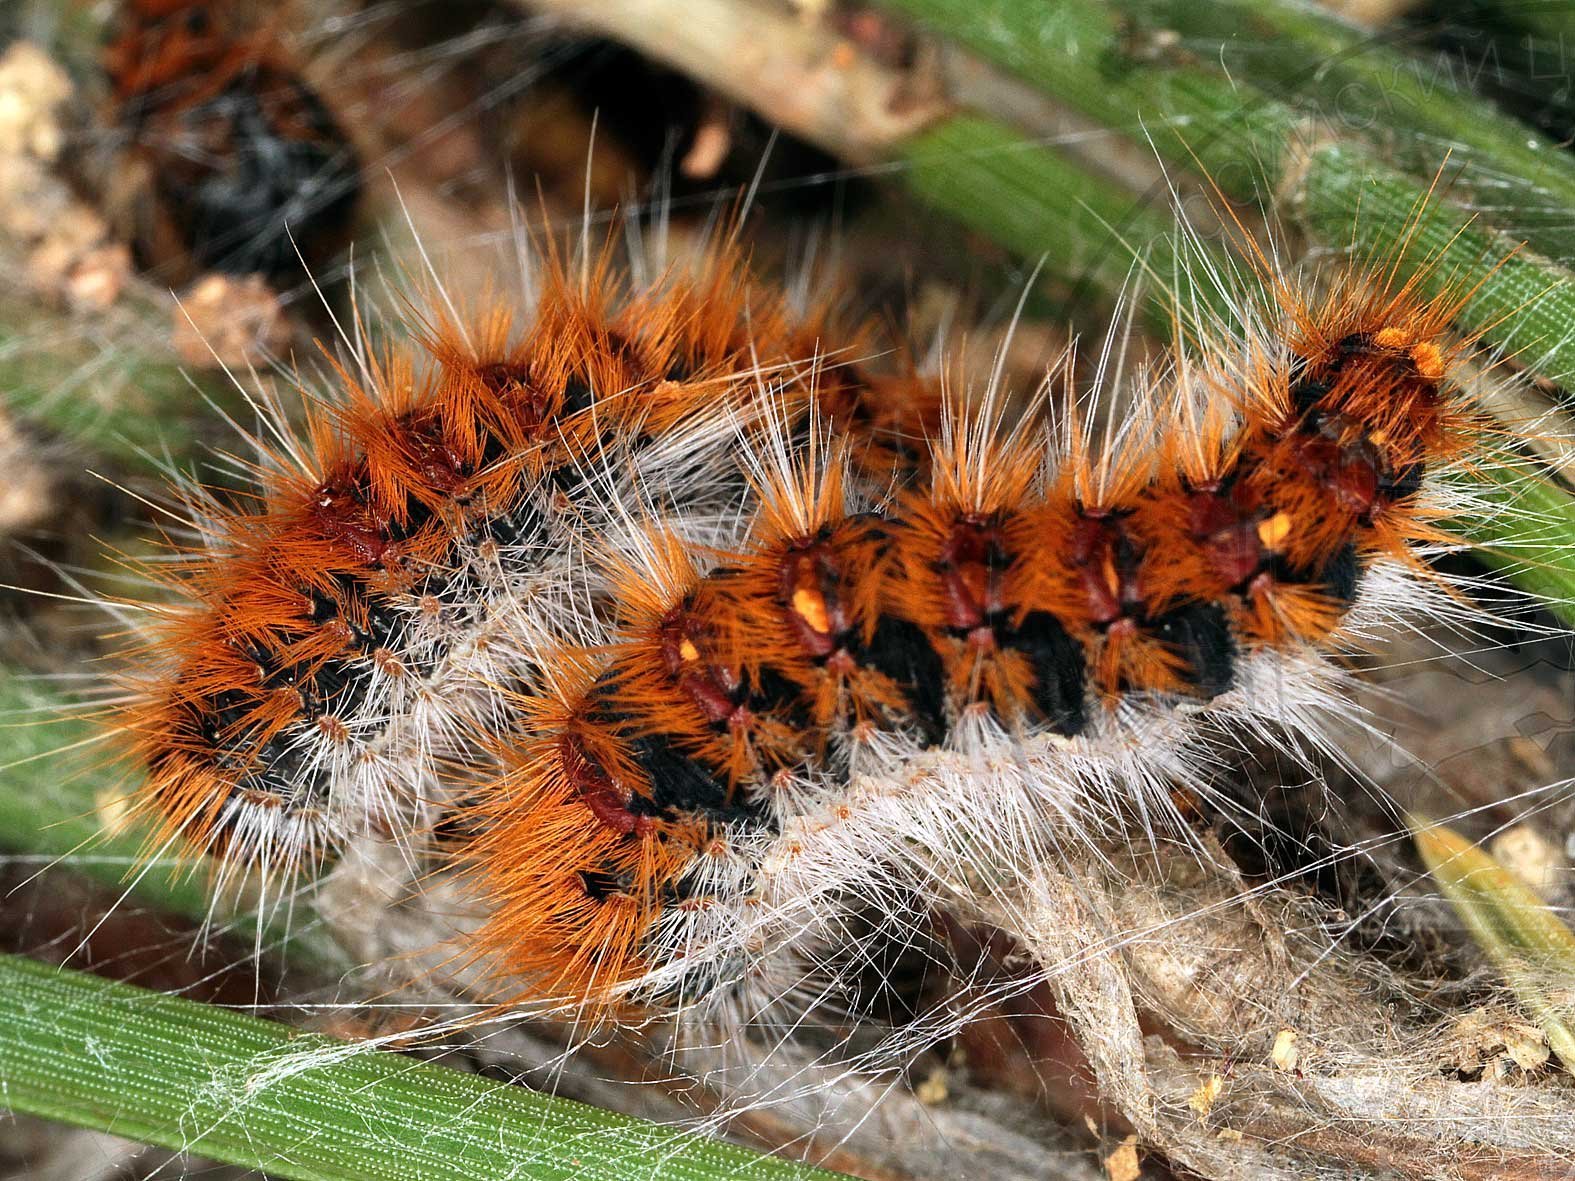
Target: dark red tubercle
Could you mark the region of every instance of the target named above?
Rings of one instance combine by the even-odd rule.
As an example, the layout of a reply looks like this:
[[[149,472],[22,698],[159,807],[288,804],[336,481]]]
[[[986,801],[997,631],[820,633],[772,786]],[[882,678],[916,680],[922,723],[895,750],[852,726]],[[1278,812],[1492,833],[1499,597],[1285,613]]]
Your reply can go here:
[[[1317,433],[1296,435],[1296,446],[1301,464],[1310,473],[1329,491],[1339,509],[1361,518],[1369,513],[1378,499],[1383,458],[1365,434],[1344,429],[1352,425],[1337,415],[1325,418]]]
[[[599,822],[609,829],[621,835],[647,836],[653,829],[653,822],[650,816],[636,814],[630,807],[630,797],[621,791],[599,764],[589,757],[579,739],[570,733],[559,738],[559,755],[565,779]]]
[[[974,633],[989,627],[990,620],[1004,610],[1002,577],[1011,562],[1004,547],[1000,520],[993,514],[965,514],[956,519],[935,566],[942,579],[946,627],[960,633]]]
[[[532,380],[529,365],[495,362],[480,366],[475,372],[482,385],[508,404],[511,412],[523,426],[533,428],[542,425],[556,410],[555,401],[548,392]]]
[[[705,660],[706,635],[688,604],[682,604],[667,613],[660,622],[658,630],[660,650],[665,669],[706,720],[713,725],[737,728],[747,725],[750,715],[743,701],[743,681],[737,671]]]
[[[357,562],[369,566],[380,566],[391,545],[384,525],[365,502],[353,479],[340,478],[327,481],[318,486],[306,511],[307,518],[315,532],[325,540],[344,547]]]
[[[1379,343],[1380,334],[1355,334],[1340,341],[1332,357],[1320,365],[1305,367],[1307,373],[1293,387],[1298,415],[1279,432],[1293,446],[1296,466],[1317,480],[1340,510],[1366,522],[1378,510],[1417,491],[1427,458],[1438,437],[1445,405],[1441,381],[1433,369],[1441,363],[1436,346],[1427,343],[1404,345]],[[1425,368],[1415,357],[1420,349],[1431,359]]]
[[[470,466],[460,452],[447,438],[442,420],[436,413],[429,412],[424,414],[407,414],[400,421],[400,438],[404,452],[419,476],[431,489],[445,493],[455,492],[468,478]]]
[[[1258,527],[1265,514],[1259,498],[1249,482],[1229,479],[1196,486],[1187,491],[1188,532],[1202,547],[1210,571],[1228,586],[1241,587],[1257,573],[1266,556]]]
[[[1092,623],[1109,626],[1126,615],[1142,616],[1144,596],[1139,577],[1141,546],[1125,527],[1126,512],[1080,508],[1076,523],[1068,540],[1069,559],[1077,571],[1079,583],[1087,598],[1087,617]]]

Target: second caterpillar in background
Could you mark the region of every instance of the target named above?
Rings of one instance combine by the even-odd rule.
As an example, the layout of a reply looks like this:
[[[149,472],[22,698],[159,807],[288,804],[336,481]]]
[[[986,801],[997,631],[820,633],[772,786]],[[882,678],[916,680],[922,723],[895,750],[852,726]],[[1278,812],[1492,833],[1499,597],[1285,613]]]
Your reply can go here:
[[[136,237],[149,265],[186,265],[233,274],[258,273],[275,282],[300,278],[303,257],[309,267],[322,269],[346,244],[362,186],[358,156],[345,131],[280,38],[277,12],[263,28],[241,28],[231,7],[208,0],[125,0],[103,58],[116,122],[148,169],[152,198],[139,210]]]

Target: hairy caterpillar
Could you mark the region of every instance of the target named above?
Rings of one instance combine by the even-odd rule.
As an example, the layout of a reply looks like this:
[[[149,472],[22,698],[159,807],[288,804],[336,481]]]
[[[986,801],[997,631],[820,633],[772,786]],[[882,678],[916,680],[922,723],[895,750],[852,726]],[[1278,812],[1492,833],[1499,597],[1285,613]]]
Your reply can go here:
[[[197,268],[241,274],[258,272],[274,280],[298,276],[301,257],[318,266],[346,243],[361,187],[358,155],[330,110],[301,74],[271,26],[247,32],[235,27],[234,14],[208,0],[125,0],[113,39],[104,52],[104,68],[111,87],[114,118],[149,167],[153,204],[144,220],[143,247],[157,261],[186,255]]]
[[[1207,797],[1215,748],[1246,732],[1295,750],[1327,743],[1326,717],[1350,712],[1348,674],[1329,659],[1397,621],[1472,614],[1423,557],[1454,542],[1437,523],[1471,503],[1452,473],[1490,461],[1501,444],[1456,377],[1475,346],[1448,333],[1461,291],[1430,298],[1388,271],[1354,272],[1311,293],[1263,262],[1267,293],[1141,381],[1130,416],[1099,438],[1085,394],[1063,412],[1009,419],[998,383],[969,398],[899,365],[876,377],[870,333],[752,280],[725,243],[692,268],[653,278],[604,251],[547,255],[539,294],[526,311],[475,316],[440,296],[406,347],[351,342],[303,431],[270,425],[255,507],[240,513],[199,497],[205,534],[175,580],[188,599],[146,649],[132,707],[119,717],[148,776],[135,801],[159,823],[160,840],[213,854],[221,874],[312,868],[343,850],[392,849],[408,892],[434,899],[417,936],[492,1010],[628,1019],[667,1012],[788,1030],[805,1007],[861,1008],[859,924],[877,923],[898,944],[922,941],[936,910],[972,908],[1077,844],[1115,833],[1186,833],[1178,796]]]

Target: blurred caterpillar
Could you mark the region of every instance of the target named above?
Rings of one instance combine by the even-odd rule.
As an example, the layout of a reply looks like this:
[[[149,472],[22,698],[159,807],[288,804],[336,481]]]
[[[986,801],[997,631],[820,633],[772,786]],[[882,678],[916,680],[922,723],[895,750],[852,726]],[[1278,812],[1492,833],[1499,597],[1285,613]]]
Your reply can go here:
[[[243,513],[198,496],[204,536],[172,579],[186,599],[138,657],[135,701],[118,718],[147,774],[135,800],[171,843],[212,854],[223,873],[304,869],[367,839],[414,859],[421,884],[464,903],[444,954],[497,1009],[637,1017],[676,1011],[757,1019],[797,995],[858,1006],[848,945],[855,922],[884,922],[899,941],[918,938],[932,909],[998,891],[1060,850],[1104,833],[1184,830],[1174,792],[1206,795],[1213,746],[1246,731],[1294,750],[1326,743],[1326,718],[1352,710],[1336,655],[1390,624],[1471,613],[1425,556],[1454,543],[1438,522],[1471,505],[1458,471],[1490,462],[1505,444],[1456,377],[1477,346],[1448,332],[1465,292],[1423,296],[1419,280],[1356,269],[1311,294],[1259,255],[1263,292],[1237,307],[1238,328],[1216,323],[1142,384],[1122,425],[1098,439],[1084,423],[1115,391],[1097,389],[1060,416],[1007,419],[999,381],[969,403],[900,365],[874,375],[869,332],[754,282],[725,243],[657,280],[618,265],[611,243],[596,257],[547,255],[539,293],[524,310],[469,314],[442,296],[405,344],[380,355],[349,340],[331,395],[310,398],[308,426],[263,448],[257,506]]]
[[[273,280],[300,277],[301,259],[318,268],[346,243],[361,187],[359,162],[346,134],[270,27],[240,32],[223,6],[208,0],[124,0],[113,40],[103,52],[117,125],[126,132],[151,171],[152,207],[143,217],[142,246],[156,262],[187,255],[197,268],[241,274],[258,272]]]

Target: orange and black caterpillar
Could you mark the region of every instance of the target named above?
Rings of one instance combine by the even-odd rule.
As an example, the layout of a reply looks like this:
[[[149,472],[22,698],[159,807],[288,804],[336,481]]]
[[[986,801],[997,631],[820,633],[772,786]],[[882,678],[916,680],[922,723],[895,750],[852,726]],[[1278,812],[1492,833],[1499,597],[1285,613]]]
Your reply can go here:
[[[1461,298],[1359,271],[1311,295],[1264,265],[1267,295],[1148,378],[1121,426],[1096,441],[1077,412],[1004,421],[1004,390],[943,406],[937,381],[873,362],[875,334],[753,281],[726,245],[649,285],[632,281],[610,246],[599,255],[548,256],[534,306],[469,315],[445,296],[417,316],[413,343],[380,354],[349,340],[329,397],[308,397],[305,429],[270,424],[253,505],[242,512],[196,493],[199,540],[175,579],[184,597],[140,657],[133,704],[118,717],[148,778],[135,797],[166,843],[210,852],[222,872],[313,868],[351,843],[384,844],[465,896],[469,925],[459,950],[499,1004],[685,1007],[766,973],[777,996],[829,958],[848,907],[902,912],[977,878],[1005,883],[1061,843],[1135,820],[1152,828],[1173,817],[1175,788],[1206,795],[1212,746],[1235,731],[1284,735],[1285,746],[1326,742],[1324,718],[1349,709],[1336,654],[1393,620],[1464,612],[1425,553],[1454,542],[1437,523],[1470,503],[1450,472],[1492,461],[1498,443],[1455,377],[1475,345],[1448,332]]]
[[[142,245],[156,262],[185,253],[198,269],[263,274],[272,280],[300,277],[302,257],[315,268],[346,244],[361,188],[359,160],[342,127],[269,28],[247,31],[235,27],[225,6],[208,0],[123,0],[115,35],[103,54],[117,125],[128,135],[150,170],[154,201]]]
[[[881,399],[877,392],[914,379],[874,377],[850,358],[821,370],[802,363],[833,330],[827,313],[794,311],[783,295],[757,287],[728,248],[718,247],[697,271],[638,289],[616,270],[613,249],[575,275],[555,256],[548,259],[541,294],[525,324],[495,303],[479,321],[434,314],[414,344],[378,359],[363,345],[334,370],[344,392],[332,402],[308,401],[305,431],[261,450],[258,498],[241,512],[198,495],[205,534],[177,580],[187,603],[172,610],[147,647],[135,705],[121,721],[149,775],[138,797],[163,834],[220,855],[227,866],[313,867],[353,836],[375,831],[407,841],[423,815],[449,797],[444,766],[476,760],[491,737],[513,728],[507,694],[533,692],[543,651],[576,634],[607,592],[585,576],[586,553],[619,523],[629,496],[657,497],[702,536],[735,515],[743,487],[728,456],[761,386],[768,384],[788,416],[847,411],[868,427],[863,460],[881,470],[904,461],[896,404],[913,411],[924,398]]]
[[[1158,379],[1122,436],[1095,446],[1074,422],[1061,432],[1026,420],[1006,430],[991,406],[950,411],[918,471],[891,491],[856,474],[829,423],[830,444],[767,434],[743,441],[755,517],[735,542],[699,552],[656,518],[601,556],[617,610],[605,632],[546,661],[558,675],[523,702],[522,733],[495,780],[463,799],[453,822],[485,920],[466,948],[499,975],[506,998],[685,1007],[751,978],[784,954],[804,973],[826,957],[826,912],[855,901],[933,896],[973,865],[1029,865],[1052,836],[1165,813],[1175,782],[1199,782],[1211,732],[1284,728],[1293,742],[1319,736],[1319,710],[1340,710],[1339,672],[1320,656],[1357,642],[1373,625],[1439,604],[1441,582],[1419,552],[1449,539],[1436,523],[1453,506],[1440,474],[1482,458],[1489,429],[1451,377],[1472,346],[1448,335],[1459,300],[1359,274],[1313,301],[1282,281],[1262,335],[1210,342],[1211,353]]]

